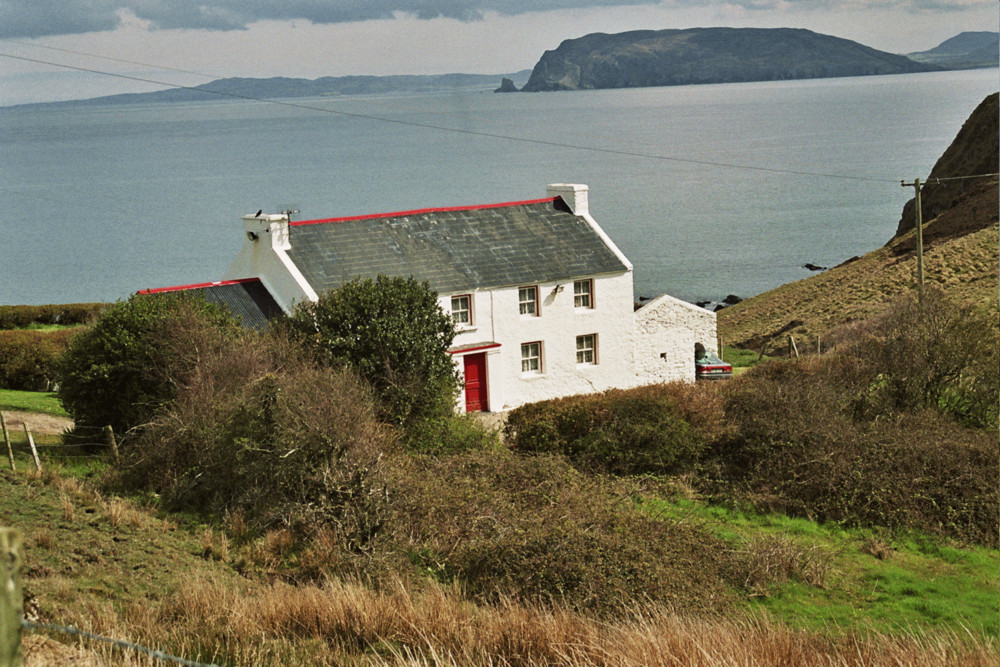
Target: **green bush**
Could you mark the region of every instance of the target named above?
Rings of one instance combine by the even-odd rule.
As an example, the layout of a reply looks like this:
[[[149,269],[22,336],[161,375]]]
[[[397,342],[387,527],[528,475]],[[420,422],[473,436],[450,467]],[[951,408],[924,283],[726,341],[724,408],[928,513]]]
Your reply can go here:
[[[930,408],[899,413],[892,419],[857,420],[854,408],[857,397],[851,393],[854,360],[833,356],[797,361],[775,361],[755,370],[725,390],[725,413],[732,430],[718,440],[703,465],[702,489],[723,501],[750,501],[760,509],[849,524],[918,530],[930,534],[996,546],[1000,506],[996,485],[996,468],[1000,450],[995,433],[968,428]]]
[[[287,321],[290,330],[316,352],[325,363],[352,368],[373,387],[378,398],[382,419],[398,425],[407,425],[421,419],[446,416],[453,411],[458,388],[458,380],[451,357],[447,351],[454,337],[453,321],[439,308],[436,295],[427,284],[411,279],[378,275],[376,279],[354,280],[319,297],[318,302],[301,304]]]
[[[705,436],[685,419],[676,399],[678,390],[667,385],[655,385],[631,390],[610,390],[601,394],[574,396],[526,405],[512,411],[508,417],[505,432],[507,442],[519,452],[562,453],[576,465],[588,470],[622,475],[651,473],[655,474],[674,473],[694,465],[706,443]]]
[[[452,414],[447,416],[428,418],[414,422],[404,431],[403,440],[405,445],[410,451],[428,454],[452,454],[476,450],[494,450],[501,447],[499,434],[483,426],[473,416]]]
[[[79,332],[75,330],[65,330],[50,332],[18,330],[1,330],[0,335],[0,388],[31,391],[50,391],[55,382],[59,357],[68,349],[71,340]]]
[[[69,325],[89,324],[94,321],[107,305],[100,303],[83,303],[79,304],[46,305],[38,306],[0,306],[0,330],[27,328],[33,324],[52,325],[52,324]]]
[[[1000,386],[1000,331],[996,309],[986,310],[967,303],[954,303],[939,289],[927,288],[922,301],[912,296],[903,298],[855,334],[855,339],[841,348],[842,355],[853,364],[852,390],[855,394],[854,407],[860,417],[867,419],[930,408],[954,415],[970,426],[996,429]]]
[[[234,335],[239,329],[234,319],[220,307],[185,293],[150,295],[135,295],[108,308],[93,325],[75,337],[58,362],[58,395],[64,407],[78,425],[98,427],[110,425],[120,434],[149,421],[157,411],[173,397],[177,386],[197,368],[200,353],[227,335]]]

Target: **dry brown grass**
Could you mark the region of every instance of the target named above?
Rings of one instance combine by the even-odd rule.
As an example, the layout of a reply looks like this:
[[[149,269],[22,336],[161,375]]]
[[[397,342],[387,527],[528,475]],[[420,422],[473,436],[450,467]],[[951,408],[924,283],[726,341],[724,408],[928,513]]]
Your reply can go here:
[[[93,629],[109,636],[125,636],[202,660],[244,665],[356,665],[524,666],[546,665],[585,666],[679,665],[701,667],[766,665],[770,666],[915,667],[991,666],[998,664],[994,640],[976,641],[956,633],[890,636],[876,633],[828,635],[789,629],[760,617],[716,618],[677,615],[666,609],[638,610],[628,619],[608,624],[564,610],[531,608],[505,600],[494,606],[473,606],[457,591],[435,586],[415,593],[400,586],[380,592],[355,584],[329,580],[324,586],[272,585],[251,590],[240,590],[210,580],[192,581],[158,605],[134,605],[121,617],[107,604],[88,610]],[[144,664],[121,660],[104,646],[96,649],[113,664]],[[223,652],[196,649],[200,646],[226,647]]]
[[[813,350],[820,335],[824,349],[828,348],[826,335],[835,328],[846,323],[867,319],[884,309],[887,303],[914,289],[917,263],[913,254],[896,255],[898,247],[913,242],[911,232],[887,246],[873,251],[856,260],[750,298],[719,312],[718,317],[719,332],[726,345],[758,349],[765,341],[772,340],[770,351],[780,353],[787,344],[787,334],[794,335],[800,351]],[[927,284],[942,286],[951,299],[995,306],[998,287],[998,225],[994,224],[967,235],[942,240],[926,250],[924,259]],[[936,223],[931,221],[924,234],[931,234]]]

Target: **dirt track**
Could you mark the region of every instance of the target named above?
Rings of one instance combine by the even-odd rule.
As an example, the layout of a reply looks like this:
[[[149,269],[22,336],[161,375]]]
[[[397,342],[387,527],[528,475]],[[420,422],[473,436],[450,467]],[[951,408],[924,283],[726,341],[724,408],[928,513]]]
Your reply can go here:
[[[41,413],[7,410],[3,410],[8,429],[21,431],[25,422],[33,433],[42,434],[59,434],[73,426],[73,420],[67,417],[62,417]]]

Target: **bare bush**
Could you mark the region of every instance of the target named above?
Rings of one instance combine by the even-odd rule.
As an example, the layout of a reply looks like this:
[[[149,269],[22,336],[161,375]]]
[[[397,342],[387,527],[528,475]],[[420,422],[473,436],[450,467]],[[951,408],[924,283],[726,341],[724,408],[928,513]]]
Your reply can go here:
[[[391,436],[376,420],[369,389],[348,371],[322,368],[304,358],[294,345],[279,337],[248,333],[225,344],[199,348],[199,360],[185,383],[178,382],[177,397],[126,451],[121,479],[127,486],[159,492],[167,505],[223,515],[238,513],[246,527],[260,534],[268,527],[284,526],[303,536],[323,527],[336,530],[344,553],[363,553],[381,532],[386,496],[377,474],[381,458],[392,449]],[[176,346],[186,339],[170,337]]]

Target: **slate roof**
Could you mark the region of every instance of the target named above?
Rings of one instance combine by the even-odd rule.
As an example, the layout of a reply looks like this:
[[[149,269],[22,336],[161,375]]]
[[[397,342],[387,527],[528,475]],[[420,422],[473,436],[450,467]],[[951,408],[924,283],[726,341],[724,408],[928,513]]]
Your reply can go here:
[[[265,328],[270,320],[284,313],[265,286],[256,278],[250,279],[236,280],[143,290],[139,290],[139,294],[156,294],[183,291],[199,294],[204,297],[207,302],[225,305],[244,327],[261,330]]]
[[[291,223],[289,256],[318,294],[356,278],[372,278],[379,274],[410,277],[427,282],[439,293],[451,293],[479,288],[525,285],[628,270],[625,265],[584,218],[574,215],[559,197],[538,200],[472,207],[435,209]]]

